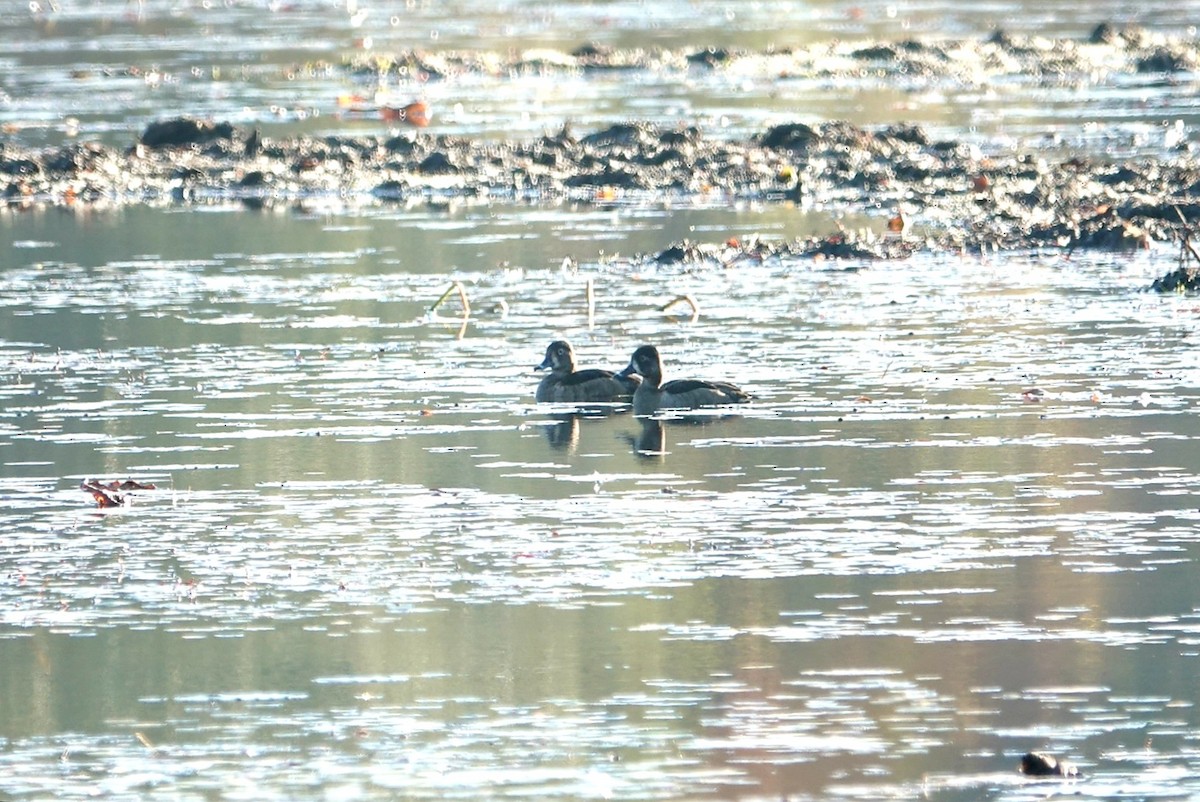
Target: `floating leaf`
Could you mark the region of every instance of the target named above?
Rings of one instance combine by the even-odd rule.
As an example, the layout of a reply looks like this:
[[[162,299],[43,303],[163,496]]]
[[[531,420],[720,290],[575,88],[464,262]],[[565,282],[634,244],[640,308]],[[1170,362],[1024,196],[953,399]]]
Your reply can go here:
[[[138,482],[130,479],[119,482],[115,480],[104,482],[92,479],[81,482],[81,488],[91,494],[100,508],[111,508],[124,506],[126,500],[125,496],[120,495],[120,492],[152,490],[157,489],[155,484]]]
[[[427,127],[431,120],[431,116],[428,105],[422,101],[415,101],[400,108],[385,106],[379,108],[381,118],[388,122],[402,122],[417,127]]]
[[[122,507],[124,498],[114,492],[110,493],[109,489],[93,481],[85,481],[81,483],[81,487],[92,495],[100,508],[107,508]]]

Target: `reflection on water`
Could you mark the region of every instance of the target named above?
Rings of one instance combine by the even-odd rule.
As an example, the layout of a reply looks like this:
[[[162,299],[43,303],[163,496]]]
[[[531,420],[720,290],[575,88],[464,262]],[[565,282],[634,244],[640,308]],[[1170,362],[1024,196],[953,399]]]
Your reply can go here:
[[[104,218],[6,217],[7,263],[0,295],[0,467],[5,483],[0,601],[0,758],[8,797],[233,795],[470,798],[496,793],[543,798],[847,798],[1030,799],[1056,790],[1015,774],[1021,752],[1046,748],[1081,763],[1085,795],[1136,786],[1139,796],[1173,798],[1195,792],[1194,629],[1196,362],[1188,349],[1192,301],[1139,292],[1174,257],[1147,252],[1120,263],[1039,257],[858,266],[779,261],[730,270],[581,255],[564,271],[565,237],[595,213],[566,209],[525,221],[527,237],[484,236],[522,213],[503,209],[353,218],[128,212]],[[531,357],[562,335],[598,363],[617,363],[639,342],[668,348],[680,373],[731,375],[757,397],[735,416],[640,419],[621,409],[575,411],[535,403]],[[652,251],[666,225],[788,231],[782,211],[708,212],[669,216],[630,211],[609,218],[631,248]],[[475,311],[466,330],[426,312],[452,279],[463,281]],[[153,482],[116,508],[98,509],[81,480]],[[658,311],[664,298],[695,297],[701,314],[691,322]],[[583,290],[589,277],[596,293],[592,329]],[[459,244],[459,220],[481,234]]]
[[[661,421],[651,418],[638,418],[638,431],[632,442],[635,453],[642,457],[651,458],[662,457],[666,455],[666,443],[664,426]]]
[[[559,415],[554,415],[552,419],[543,429],[547,442],[553,449],[573,451],[577,448],[579,442],[581,423],[581,415],[577,413],[566,413]]]

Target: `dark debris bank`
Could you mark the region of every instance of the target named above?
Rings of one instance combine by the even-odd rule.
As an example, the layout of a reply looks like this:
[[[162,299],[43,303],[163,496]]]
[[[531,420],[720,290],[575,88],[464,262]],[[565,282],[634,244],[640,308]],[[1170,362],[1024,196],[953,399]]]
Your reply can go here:
[[[959,142],[930,140],[918,126],[894,126],[872,131],[841,122],[779,125],[745,141],[712,139],[695,127],[664,130],[646,123],[621,124],[579,137],[567,129],[526,142],[496,142],[414,132],[383,136],[335,136],[274,141],[224,123],[175,118],[148,126],[135,146],[122,150],[88,142],[37,151],[0,147],[0,193],[9,206],[95,204],[200,204],[240,200],[256,204],[330,197],[349,203],[407,203],[435,199],[545,203],[573,201],[609,204],[684,201],[719,205],[742,201],[816,204],[831,210],[874,212],[886,218],[904,211],[903,236],[921,243],[900,248],[835,235],[813,249],[826,256],[892,258],[914,248],[982,253],[1027,249],[1134,251],[1157,241],[1174,239],[1200,216],[1200,166],[1189,156],[1113,163],[1073,156],[1055,162],[1034,152],[987,156]]]

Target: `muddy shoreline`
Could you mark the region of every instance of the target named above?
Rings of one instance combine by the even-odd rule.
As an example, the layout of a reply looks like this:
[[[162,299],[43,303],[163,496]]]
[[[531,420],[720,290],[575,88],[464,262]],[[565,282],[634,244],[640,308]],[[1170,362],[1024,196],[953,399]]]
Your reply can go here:
[[[503,141],[439,134],[431,128],[402,125],[379,135],[273,138],[221,121],[179,117],[153,122],[125,149],[81,141],[41,150],[0,145],[0,194],[10,212],[35,206],[246,203],[249,207],[327,199],[350,206],[454,201],[478,202],[634,204],[683,203],[719,206],[745,202],[790,204],[879,216],[885,233],[834,231],[823,237],[788,243],[677,244],[657,256],[662,260],[759,258],[777,252],[833,258],[903,258],[918,252],[984,253],[1026,250],[1138,250],[1163,241],[1182,243],[1200,215],[1200,165],[1185,132],[1157,154],[1122,157],[1049,143],[1017,146],[932,138],[921,126],[900,123],[871,130],[840,121],[780,123],[743,139],[715,138],[696,126],[663,127],[639,120],[585,132],[567,126],[533,139]],[[973,43],[882,43],[841,56],[880,72],[958,75],[966,62],[994,73],[1026,75],[1031,81],[1085,72],[1106,58],[1110,69],[1169,77],[1200,64],[1200,49],[1195,41],[1168,41],[1101,25],[1085,42],[1018,43],[1001,34]],[[361,80],[398,71],[423,73],[423,80],[442,80],[454,70],[554,69],[627,70],[658,68],[648,56],[584,48],[563,58],[500,64],[457,54],[411,54],[344,67]],[[724,69],[738,60],[782,57],[704,49],[675,56],[686,69]],[[782,53],[795,63],[832,64],[829,54]],[[1190,273],[1159,289],[1191,288]]]
[[[414,131],[385,136],[302,138],[276,142],[228,124],[182,118],[149,125],[137,146],[122,150],[85,142],[40,151],[0,150],[1,196],[10,209],[39,205],[204,204],[234,201],[255,205],[332,198],[359,205],[460,199],[532,203],[585,202],[604,204],[683,202],[719,205],[740,202],[819,204],[826,208],[883,215],[898,236],[855,244],[829,256],[905,256],[918,249],[982,252],[1033,248],[1135,250],[1170,238],[1200,217],[1200,167],[1190,153],[1170,159],[1117,160],[1064,154],[1057,158],[1032,151],[985,157],[975,146],[953,141],[932,141],[920,127],[899,125],[873,131],[842,123],[779,125],[745,141],[711,139],[696,127],[665,130],[646,123],[629,123],[578,136],[567,129],[529,142],[493,142]]]

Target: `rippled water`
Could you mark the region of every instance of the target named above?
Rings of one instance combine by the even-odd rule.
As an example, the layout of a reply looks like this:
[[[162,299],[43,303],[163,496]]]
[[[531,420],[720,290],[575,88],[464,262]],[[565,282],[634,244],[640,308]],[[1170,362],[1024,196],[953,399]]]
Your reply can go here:
[[[814,799],[881,800],[1190,799],[1200,793],[1195,679],[1200,650],[1200,602],[1194,584],[1198,522],[1196,300],[1142,291],[1176,263],[1166,248],[1118,256],[1029,254],[872,264],[799,260],[661,266],[645,258],[680,240],[799,236],[882,222],[786,205],[735,208],[420,205],[340,212],[320,208],[15,211],[0,214],[0,799]],[[520,42],[567,47],[585,38],[676,47],[705,38],[756,47],[785,36],[891,35],[889,9],[822,4],[576,4],[565,6],[410,3],[395,26],[373,5],[357,28],[342,3],[59,2],[0,22],[10,39],[2,117],[17,142],[61,139],[72,113],[85,133],[127,141],[149,117],[185,111],[258,119],[279,102],[279,64],[342,55],[364,31],[389,48],[430,39],[460,47]],[[620,367],[640,342],[659,344],[671,375],[734,379],[757,397],[736,415],[642,422],[625,412],[580,415],[532,402],[536,365],[553,338],[569,337],[586,366]],[[604,95],[629,101],[590,109],[585,124],[640,114],[720,114],[727,103],[702,85],[682,107],[611,87],[546,100],[547,113],[523,119],[489,88],[450,83],[440,91],[476,92],[450,130],[535,130]],[[910,35],[984,35],[993,25],[1081,36],[1095,21],[1129,19],[1122,8],[895,5]],[[247,68],[245,81],[182,80],[160,84],[84,75],[102,63],[210,68],[200,41]],[[1015,765],[1029,748],[1072,758],[1086,775],[1077,781],[1023,779]],[[1155,112],[1098,90],[1101,106],[1145,123],[1165,107],[1185,115],[1186,87],[1174,86]],[[102,509],[80,484],[87,479],[149,482]],[[747,85],[748,110],[734,128],[778,113],[768,89]],[[336,84],[296,81],[298,104],[328,109]],[[1177,27],[1192,5],[1151,6],[1137,22]],[[286,113],[277,124],[323,127],[330,118]],[[456,294],[429,310],[459,281],[472,309],[464,322]],[[862,100],[865,116],[892,119],[897,110]],[[661,306],[684,294],[699,314]]]
[[[803,2],[793,0],[548,3],[532,0],[490,3],[419,0],[388,4],[369,0],[31,0],[28,12],[0,15],[0,35],[8,44],[0,56],[0,124],[17,143],[39,145],[77,138],[127,145],[152,121],[184,113],[257,126],[268,136],[380,133],[378,114],[357,114],[338,101],[350,96],[402,105],[417,97],[428,101],[437,133],[493,137],[536,136],[569,123],[586,132],[631,119],[700,126],[711,135],[749,136],[781,122],[843,119],[861,125],[887,125],[899,119],[957,138],[1086,140],[1113,148],[1160,135],[1164,125],[1198,123],[1191,75],[1092,75],[986,75],[967,62],[951,80],[914,74],[903,80],[846,62],[841,77],[791,75],[767,58],[726,70],[572,71],[451,71],[437,80],[415,75],[384,80],[351,70],[352,61],[374,55],[385,60],[407,50],[428,54],[483,51],[500,60],[518,53],[548,61],[584,45],[691,53],[710,47],[763,55],[822,43],[984,38],[996,31],[1085,41],[1097,24],[1141,25],[1154,33],[1178,37],[1196,36],[1197,2],[1124,4],[1111,2],[974,3],[916,2],[881,3]]]
[[[0,347],[4,581],[0,586],[0,720],[8,797],[62,796],[695,798],[1042,798],[1056,788],[1015,775],[1018,754],[1046,747],[1077,759],[1089,776],[1068,791],[1101,798],[1186,798],[1196,790],[1193,693],[1197,608],[1192,588],[1196,526],[1194,301],[1140,291],[1173,262],[1165,253],[1078,262],[1056,256],[865,265],[786,261],[683,269],[580,250],[576,234],[598,223],[597,211],[487,208],[340,218],[131,210],[88,219],[9,217]],[[549,338],[568,335],[588,364],[618,365],[639,341],[660,343],[673,373],[735,378],[758,396],[743,415],[645,424],[625,414],[577,418],[532,403],[535,365]],[[665,226],[706,229],[727,214],[626,211],[604,219],[633,250],[659,240]],[[89,477],[153,482],[119,509],[99,510],[78,484]],[[745,211],[725,233],[794,231],[794,210]],[[452,278],[464,282],[474,313],[463,331],[453,301],[427,313]],[[697,299],[698,321],[656,309],[682,292]],[[598,299],[588,328],[584,288],[590,278]]]

